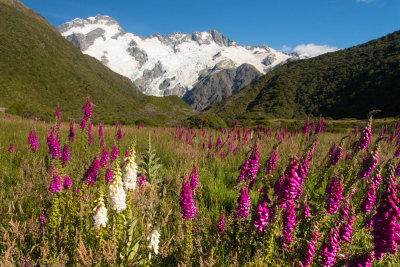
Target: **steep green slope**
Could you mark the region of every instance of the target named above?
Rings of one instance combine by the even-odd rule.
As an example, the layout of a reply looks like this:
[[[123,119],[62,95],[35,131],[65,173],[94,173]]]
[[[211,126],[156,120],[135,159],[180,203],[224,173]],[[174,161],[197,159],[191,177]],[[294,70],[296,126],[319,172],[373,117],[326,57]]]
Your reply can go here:
[[[375,109],[383,110],[379,116],[400,116],[400,31],[391,34],[364,44],[335,52],[326,54],[310,59],[295,61],[284,65],[260,78],[225,100],[208,108],[204,112],[214,112],[230,124],[234,119],[241,118],[260,120],[267,118],[303,118],[309,115],[331,117],[335,119],[348,117],[357,118],[364,118],[369,111]]]
[[[189,106],[176,96],[166,97],[161,99],[144,95],[126,78],[111,71],[100,62],[93,58],[82,54],[73,44],[66,40],[41,16],[17,1],[9,0],[0,0],[0,107],[9,108],[10,111],[19,112],[23,109],[31,116],[52,117],[55,108],[59,103],[62,115],[77,118],[81,116],[80,111],[86,96],[90,96],[94,106],[93,111],[99,119],[109,121],[120,120],[133,123],[138,120],[164,122],[170,122],[180,120],[193,110]]]

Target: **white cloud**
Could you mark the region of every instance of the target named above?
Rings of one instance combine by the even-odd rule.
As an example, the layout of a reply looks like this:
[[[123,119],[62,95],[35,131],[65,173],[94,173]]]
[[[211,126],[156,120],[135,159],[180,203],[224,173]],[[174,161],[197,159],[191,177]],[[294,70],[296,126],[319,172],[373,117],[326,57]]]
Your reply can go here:
[[[284,44],[280,50],[281,51],[286,53],[290,53],[291,52],[291,48],[289,46],[285,45]]]
[[[375,0],[356,0],[357,3],[370,3],[374,1]]]
[[[317,45],[313,43],[309,43],[311,44],[301,44],[297,46],[293,49],[293,52],[297,53],[300,57],[314,57],[328,52],[332,52],[337,50],[339,49],[333,46],[323,45]]]

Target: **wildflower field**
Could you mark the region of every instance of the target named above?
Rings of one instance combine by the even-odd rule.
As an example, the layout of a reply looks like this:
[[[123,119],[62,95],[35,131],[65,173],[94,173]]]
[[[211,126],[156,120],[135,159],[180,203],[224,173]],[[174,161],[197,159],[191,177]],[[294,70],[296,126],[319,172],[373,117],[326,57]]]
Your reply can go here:
[[[325,131],[323,118],[295,123],[301,127],[283,127],[278,123],[270,127],[248,127],[236,124],[226,129],[175,127],[175,128],[93,124],[91,120],[96,115],[88,98],[83,105],[82,119],[77,122],[61,120],[60,108],[55,109],[55,122],[50,123],[4,114],[0,121],[0,265],[32,265],[167,266],[399,266],[400,260],[397,250],[400,239],[398,187],[400,146],[400,124],[395,121],[376,127],[371,117],[361,127],[339,132]]]

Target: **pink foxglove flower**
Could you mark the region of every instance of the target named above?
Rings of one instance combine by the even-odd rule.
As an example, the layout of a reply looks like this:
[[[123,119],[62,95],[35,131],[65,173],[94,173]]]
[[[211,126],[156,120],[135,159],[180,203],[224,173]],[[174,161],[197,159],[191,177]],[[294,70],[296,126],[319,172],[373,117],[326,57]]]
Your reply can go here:
[[[108,162],[109,155],[106,147],[103,147],[103,151],[101,153],[101,157],[100,162],[102,166],[106,166]]]
[[[71,180],[69,176],[65,176],[63,181],[63,185],[64,189],[68,190],[71,186],[72,184]]]
[[[118,156],[119,155],[118,150],[115,144],[114,144],[112,148],[110,160],[113,161],[111,162],[115,161]]]
[[[325,191],[329,196],[326,211],[327,209],[327,213],[332,214],[338,210],[342,196],[343,186],[339,178],[340,177],[335,176],[332,180],[331,184],[328,184]]]
[[[315,249],[316,243],[318,236],[318,228],[316,228],[313,233],[313,237],[311,241],[308,243],[307,248],[306,254],[303,257],[301,263],[303,267],[309,266],[311,263],[315,253]]]
[[[30,145],[30,149],[31,147],[32,151],[35,151],[36,152],[38,148],[38,140],[36,130],[31,130],[28,136],[28,142]]]
[[[14,149],[13,144],[10,142],[8,149],[9,154],[10,153],[13,153]]]
[[[70,121],[70,124],[69,133],[68,137],[71,142],[74,142],[75,138],[74,128],[74,124],[73,121]]]
[[[225,217],[223,213],[221,213],[220,220],[218,222],[218,232],[221,236],[223,232],[224,232],[225,222]]]
[[[107,170],[105,176],[105,180],[107,183],[111,183],[112,181],[113,173],[110,168],[107,168]]]
[[[185,178],[184,182],[183,182],[181,191],[180,195],[180,199],[179,203],[181,208],[181,213],[183,220],[190,219],[188,220],[193,220],[195,214],[196,208],[194,204],[193,196],[191,192],[191,189],[189,181]]]
[[[93,186],[97,180],[97,175],[101,165],[99,159],[98,161],[97,156],[93,161],[91,165],[89,167],[85,174],[86,178],[85,184],[87,185],[90,184]]]
[[[267,223],[269,219],[269,210],[266,202],[261,202],[263,203],[259,203],[257,209],[257,215],[255,216],[254,225],[261,235],[263,231],[263,230]]]
[[[68,162],[69,162],[70,155],[69,154],[69,150],[68,143],[65,143],[65,144],[62,151],[61,160],[62,165],[64,165]]]
[[[236,210],[236,214],[241,218],[247,218],[250,207],[250,195],[249,197],[248,191],[246,187],[243,187],[240,191],[240,195],[237,200],[238,205]]]
[[[290,244],[294,241],[291,235],[295,227],[296,221],[296,213],[294,209],[295,207],[293,200],[291,200],[287,202],[286,207],[283,213],[283,233],[282,242],[285,244]]]

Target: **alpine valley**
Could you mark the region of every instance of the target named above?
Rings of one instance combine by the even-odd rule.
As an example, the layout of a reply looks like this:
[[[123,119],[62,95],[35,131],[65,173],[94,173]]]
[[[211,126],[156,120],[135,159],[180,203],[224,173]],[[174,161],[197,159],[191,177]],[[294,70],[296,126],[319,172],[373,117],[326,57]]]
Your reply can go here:
[[[287,54],[273,49],[264,45],[260,46],[243,46],[227,38],[216,30],[189,33],[175,33],[168,35],[162,35],[157,33],[147,37],[143,37],[130,33],[125,32],[119,25],[117,21],[109,16],[99,15],[85,19],[78,18],[59,26],[58,29],[63,36],[74,44],[85,54],[95,57],[115,72],[127,77],[136,84],[141,91],[148,95],[160,96],[177,95],[182,98],[196,109],[200,110],[213,103],[219,101],[232,94],[262,75],[285,63],[300,58],[295,54]]]

